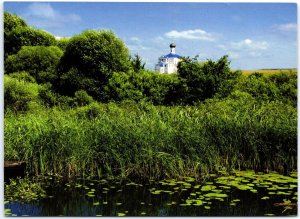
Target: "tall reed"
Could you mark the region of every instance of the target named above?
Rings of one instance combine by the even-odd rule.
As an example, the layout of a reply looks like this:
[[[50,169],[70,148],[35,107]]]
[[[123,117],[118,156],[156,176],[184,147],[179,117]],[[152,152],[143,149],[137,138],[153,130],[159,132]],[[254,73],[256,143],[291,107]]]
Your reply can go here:
[[[259,104],[253,99],[245,94],[240,94],[221,101],[211,101],[195,106],[175,107],[155,106],[147,104],[102,104],[94,103],[90,105],[69,110],[61,110],[57,108],[43,110],[38,113],[19,114],[5,113],[5,160],[16,159],[28,162],[28,172],[36,174],[44,174],[50,172],[68,176],[74,175],[87,176],[102,176],[107,175],[123,177],[137,177],[141,179],[169,177],[199,176],[225,169],[249,168],[259,170],[274,170],[281,171],[295,169],[297,165],[297,110],[291,106],[285,105],[280,102],[264,102]]]

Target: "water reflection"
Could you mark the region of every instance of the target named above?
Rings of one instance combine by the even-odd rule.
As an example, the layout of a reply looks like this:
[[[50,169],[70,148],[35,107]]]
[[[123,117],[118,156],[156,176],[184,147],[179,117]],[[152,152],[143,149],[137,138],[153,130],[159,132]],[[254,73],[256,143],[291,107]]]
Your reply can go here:
[[[259,183],[255,184],[259,177],[251,177],[246,175],[227,179],[235,180],[231,186],[225,186],[216,178],[209,183],[204,182],[200,185],[192,180],[183,182],[165,181],[158,183],[144,183],[144,185],[133,183],[126,183],[92,180],[79,180],[65,184],[61,183],[56,184],[48,183],[47,194],[49,196],[41,200],[29,203],[11,202],[5,205],[5,208],[10,208],[13,214],[20,215],[42,216],[94,216],[98,215],[107,216],[115,216],[119,215],[134,216],[263,216],[266,214],[283,215],[297,215],[297,205],[291,209],[285,210],[284,206],[274,206],[274,203],[282,203],[284,199],[290,200],[294,203],[297,203],[296,197],[297,185],[296,178],[279,178],[277,182],[267,183],[268,187],[264,186],[262,179]],[[281,193],[270,195],[269,191],[275,191],[276,188],[279,191],[285,191],[285,193]],[[210,197],[215,191],[221,198]],[[260,199],[265,196],[269,196],[268,200]],[[252,187],[245,189],[247,185]]]

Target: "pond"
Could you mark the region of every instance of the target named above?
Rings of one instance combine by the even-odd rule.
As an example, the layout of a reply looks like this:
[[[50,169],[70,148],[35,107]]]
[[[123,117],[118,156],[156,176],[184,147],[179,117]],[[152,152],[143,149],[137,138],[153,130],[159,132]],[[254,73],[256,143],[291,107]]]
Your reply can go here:
[[[19,216],[29,215],[30,216],[274,216],[297,215],[297,173],[293,173],[289,176],[284,176],[273,172],[268,174],[256,173],[252,171],[236,171],[231,175],[222,174],[220,175],[211,174],[209,178],[200,183],[190,176],[178,181],[172,179],[157,181],[152,180],[142,183],[107,180],[103,179],[99,180],[93,179],[86,180],[80,179],[62,183],[58,178],[51,176],[46,177],[47,180],[40,181],[46,190],[46,194],[41,198],[29,201],[15,200],[11,197],[5,195],[5,211],[6,215]]]

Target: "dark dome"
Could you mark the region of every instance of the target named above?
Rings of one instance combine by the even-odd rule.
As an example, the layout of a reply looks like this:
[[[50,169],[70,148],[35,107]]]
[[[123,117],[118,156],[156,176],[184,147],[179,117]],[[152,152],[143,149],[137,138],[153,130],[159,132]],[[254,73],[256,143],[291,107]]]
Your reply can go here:
[[[175,48],[176,46],[176,44],[175,43],[171,43],[170,46],[170,48]]]

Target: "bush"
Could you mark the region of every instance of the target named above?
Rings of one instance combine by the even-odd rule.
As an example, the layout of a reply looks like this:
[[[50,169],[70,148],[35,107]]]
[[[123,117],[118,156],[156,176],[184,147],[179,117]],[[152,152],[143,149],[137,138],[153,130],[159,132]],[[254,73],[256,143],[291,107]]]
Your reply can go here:
[[[75,96],[74,101],[75,101],[75,105],[80,106],[84,106],[89,104],[93,102],[93,98],[87,94],[87,92],[83,90],[80,90],[75,92]]]
[[[273,101],[277,100],[282,102],[286,104],[289,104],[295,107],[297,106],[297,75],[293,74],[283,73],[275,74],[269,77],[264,76],[260,73],[254,73],[246,77],[242,77],[236,85],[235,89],[243,91],[248,93],[259,101]]]
[[[65,51],[68,44],[70,40],[69,38],[62,38],[57,40],[57,45],[61,50]]]
[[[128,50],[122,41],[116,37],[114,33],[110,31],[99,31],[89,30],[71,38],[67,46],[59,68],[59,72],[61,76],[61,80],[59,89],[62,94],[73,95],[78,90],[86,90],[88,94],[100,101],[102,96],[101,94],[103,87],[111,77],[114,72],[127,72],[130,68],[130,63]]]
[[[15,72],[8,75],[12,78],[13,78],[17,79],[19,81],[23,81],[27,82],[36,83],[36,82],[35,78],[31,76],[28,72],[24,71],[20,71],[22,72]]]
[[[27,25],[25,21],[19,17],[15,15],[5,11],[4,14],[4,45],[8,45],[8,36],[12,30],[16,28],[17,27],[27,27]],[[5,50],[4,52],[5,58],[5,60],[8,55],[7,51]]]
[[[56,42],[55,37],[47,32],[30,27],[17,26],[16,28],[15,28],[10,32],[9,33],[4,40],[4,49],[6,56],[17,53],[22,47],[23,46],[55,46]]]
[[[14,111],[15,112],[21,111],[22,112],[27,111],[30,109],[30,105],[34,103],[38,104],[40,100],[39,100],[38,96],[40,87],[38,84],[24,81],[21,81],[15,78],[12,78],[6,75],[4,77],[4,106],[5,110],[10,109]]]
[[[5,73],[10,73],[14,72],[23,71],[29,72],[30,75],[35,78],[38,83],[46,83],[48,82],[53,83],[57,78],[56,68],[59,61],[63,54],[62,50],[55,46],[45,47],[47,46],[24,46],[17,54],[11,55],[6,59],[5,64]]]
[[[137,73],[133,72],[125,73],[114,73],[113,75],[109,80],[108,84],[105,88],[108,100],[122,101],[126,99],[133,100],[137,102],[141,100],[148,101],[156,105],[170,104],[175,101],[174,97],[175,89],[178,85],[179,81],[177,75],[165,75],[159,74],[144,70],[141,70]]]
[[[229,95],[233,89],[236,79],[240,76],[241,72],[232,72],[229,67],[230,63],[227,56],[224,56],[215,62],[211,60],[209,60],[203,63],[199,63],[196,58],[191,59],[189,58],[184,58],[178,65],[178,76],[180,83],[179,89],[181,94],[180,96],[181,102],[188,104],[192,104],[198,101],[202,101],[206,99],[214,97],[217,93],[220,96],[225,97]]]

